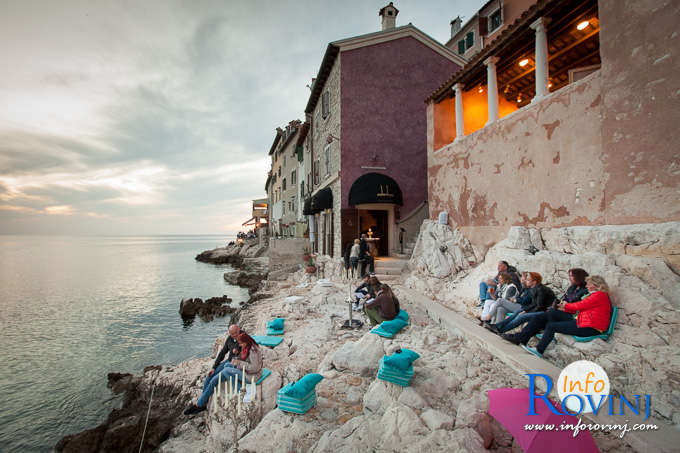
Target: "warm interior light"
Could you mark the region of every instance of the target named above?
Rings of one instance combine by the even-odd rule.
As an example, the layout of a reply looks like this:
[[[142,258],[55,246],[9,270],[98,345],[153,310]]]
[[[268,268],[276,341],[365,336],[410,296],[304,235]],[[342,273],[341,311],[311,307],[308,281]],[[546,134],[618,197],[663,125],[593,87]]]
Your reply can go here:
[[[524,58],[526,59],[522,59],[519,63],[519,66],[522,67],[526,66],[529,62],[529,60],[528,58]]]
[[[482,86],[480,84],[478,91],[479,93],[483,93],[484,90]]]
[[[580,30],[584,30],[589,24],[589,20],[586,20],[581,22],[577,25],[577,29]]]
[[[551,88],[553,85],[553,83],[551,82],[548,83],[548,88]]]
[[[517,103],[520,103],[522,100],[521,95],[518,95],[518,96],[516,100]]]

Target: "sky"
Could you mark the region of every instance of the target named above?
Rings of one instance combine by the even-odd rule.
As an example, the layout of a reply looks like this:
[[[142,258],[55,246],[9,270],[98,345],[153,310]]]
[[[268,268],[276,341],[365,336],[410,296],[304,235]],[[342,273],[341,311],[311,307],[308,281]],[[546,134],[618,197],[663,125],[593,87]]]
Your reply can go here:
[[[267,196],[264,187],[270,163],[268,152],[277,128],[304,116],[311,78],[316,76],[328,42],[381,30],[378,12],[388,1],[357,0],[335,1],[206,1],[0,0],[0,219],[0,234],[145,235],[182,234],[234,234],[250,216],[251,200]],[[450,21],[460,14],[464,22],[482,6],[483,0],[397,0],[397,27],[410,22],[442,43],[450,37]]]

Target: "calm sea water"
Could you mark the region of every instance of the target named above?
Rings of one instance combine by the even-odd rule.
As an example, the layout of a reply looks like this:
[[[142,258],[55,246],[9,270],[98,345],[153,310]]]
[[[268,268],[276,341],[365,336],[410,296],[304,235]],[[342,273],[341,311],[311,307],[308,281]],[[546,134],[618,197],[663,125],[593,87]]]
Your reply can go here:
[[[138,373],[147,365],[178,362],[192,357],[209,355],[216,337],[226,331],[226,317],[205,324],[198,319],[191,325],[184,325],[178,311],[181,298],[229,295],[236,303],[247,298],[247,290],[226,284],[222,275],[228,267],[195,262],[194,256],[201,251],[224,245],[228,238],[216,236],[117,237],[49,237],[0,235],[0,355],[2,362],[0,369],[0,451],[49,451],[63,435],[94,427],[104,421],[109,411],[120,404],[107,388],[107,373],[111,371]]]

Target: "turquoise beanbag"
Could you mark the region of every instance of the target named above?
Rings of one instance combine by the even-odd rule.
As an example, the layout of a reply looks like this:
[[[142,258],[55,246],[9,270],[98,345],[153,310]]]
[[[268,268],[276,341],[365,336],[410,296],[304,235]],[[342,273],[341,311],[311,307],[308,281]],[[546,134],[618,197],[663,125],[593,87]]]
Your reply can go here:
[[[260,385],[265,379],[271,375],[271,371],[269,369],[263,368],[261,377],[256,381],[256,385]]]
[[[408,313],[403,310],[400,310],[396,316],[395,319],[398,318],[403,320],[404,321],[408,322],[409,317]]]
[[[417,353],[408,349],[403,348],[400,352],[396,352],[390,356],[385,356],[383,362],[386,366],[403,371],[408,370],[411,366],[413,362],[421,356]]]
[[[294,398],[303,398],[308,395],[323,378],[320,374],[315,373],[311,373],[306,375],[296,382],[288,386],[283,393],[288,396]]]
[[[389,321],[385,321],[380,324],[380,328],[384,331],[393,335],[397,333],[409,323],[400,318],[396,318]]]
[[[270,328],[274,330],[283,330],[284,328],[284,318],[276,318],[273,320],[268,322],[267,324],[267,328]]]
[[[283,341],[283,337],[268,336],[252,335],[253,340],[258,344],[266,346],[275,347]]]

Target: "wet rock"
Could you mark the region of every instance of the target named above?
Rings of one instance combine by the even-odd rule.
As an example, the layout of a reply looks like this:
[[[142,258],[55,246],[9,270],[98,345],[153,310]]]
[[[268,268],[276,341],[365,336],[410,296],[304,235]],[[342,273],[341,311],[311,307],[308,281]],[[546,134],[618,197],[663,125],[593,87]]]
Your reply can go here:
[[[180,307],[179,312],[182,318],[188,319],[193,318],[197,315],[202,319],[208,321],[214,319],[214,317],[223,317],[234,312],[238,309],[223,304],[229,304],[233,300],[225,295],[223,296],[210,298],[204,301],[200,298],[184,299],[180,302]]]

